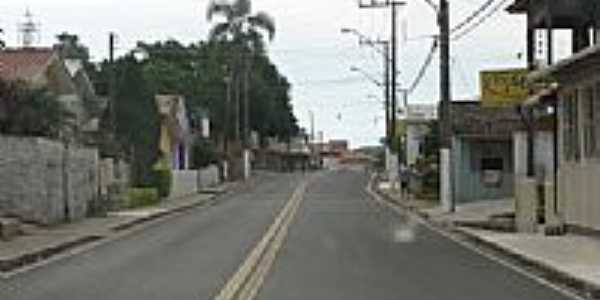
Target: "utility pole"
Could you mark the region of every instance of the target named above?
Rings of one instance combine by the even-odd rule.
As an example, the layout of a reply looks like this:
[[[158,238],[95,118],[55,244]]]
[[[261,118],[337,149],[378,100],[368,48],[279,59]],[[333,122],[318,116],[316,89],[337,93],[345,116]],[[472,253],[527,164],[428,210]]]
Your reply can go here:
[[[249,101],[250,69],[251,59],[254,56],[247,57],[247,55],[244,55],[244,105],[243,110],[244,114],[243,123],[243,156],[244,180],[249,180],[251,171],[250,152],[250,124],[249,120],[250,116],[249,109],[250,111]]]
[[[114,61],[115,39],[116,36],[114,32],[109,32],[109,63],[110,67],[109,76],[110,76],[109,81],[109,118],[110,122],[109,122],[112,132],[116,129],[115,119],[116,85],[116,69]]]
[[[390,115],[391,117],[390,108],[390,74],[389,53],[390,47],[389,42],[386,41],[382,44],[384,48],[384,86],[385,84],[384,93],[385,104],[386,128],[386,145],[389,145],[391,138],[391,133],[390,122],[391,124]]]
[[[229,173],[229,146],[228,144],[229,136],[230,108],[232,95],[231,91],[232,87],[233,78],[231,69],[226,65],[223,66],[224,74],[224,80],[226,91],[225,90],[226,96],[224,108],[223,125],[223,153],[224,157],[223,162],[223,179],[228,181]]]
[[[363,3],[363,0],[359,0],[359,8],[382,8],[391,7],[391,17],[392,21],[391,28],[391,75],[391,117],[390,131],[389,133],[391,137],[388,142],[390,144],[396,136],[397,116],[397,36],[397,7],[406,5],[406,2],[397,0],[388,0],[382,1],[372,0],[368,3]],[[395,159],[391,160],[390,177],[390,182],[395,185],[398,174],[398,154]]]
[[[315,138],[315,125],[314,112],[311,110],[309,110],[310,118],[310,124],[311,128],[310,137],[310,143],[313,144],[314,144]]]
[[[441,93],[440,106],[440,134],[440,161],[441,165],[440,172],[440,196],[442,204],[449,212],[455,212],[455,203],[453,197],[453,181],[451,172],[452,164],[451,158],[452,138],[451,108],[450,71],[449,67],[450,49],[449,8],[448,0],[440,0],[438,19],[440,30],[440,89]]]
[[[397,25],[397,16],[396,5],[392,4],[391,9],[392,20],[391,39],[392,50],[391,57],[392,62],[391,71],[391,83],[392,87],[391,102],[392,109],[391,120],[391,133],[392,139],[396,139],[397,119],[397,93],[396,89],[397,85]]]

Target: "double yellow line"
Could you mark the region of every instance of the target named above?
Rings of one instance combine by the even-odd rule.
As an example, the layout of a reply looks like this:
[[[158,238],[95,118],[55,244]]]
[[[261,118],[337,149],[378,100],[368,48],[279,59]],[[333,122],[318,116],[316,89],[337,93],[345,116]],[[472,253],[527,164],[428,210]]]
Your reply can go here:
[[[262,238],[236,272],[217,295],[213,300],[250,300],[256,297],[266,277],[269,272],[278,253],[288,233],[289,228],[304,197],[304,193],[308,184],[307,179],[299,185]]]

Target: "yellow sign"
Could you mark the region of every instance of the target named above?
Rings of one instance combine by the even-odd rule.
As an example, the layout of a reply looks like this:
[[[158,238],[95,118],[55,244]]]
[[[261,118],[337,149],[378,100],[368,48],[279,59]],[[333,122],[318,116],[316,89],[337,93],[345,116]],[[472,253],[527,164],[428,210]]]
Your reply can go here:
[[[510,106],[525,101],[529,94],[529,93],[526,83],[526,78],[528,71],[525,69],[508,69],[510,70],[482,71],[480,74],[481,88],[482,92],[481,95],[482,105],[487,107]]]

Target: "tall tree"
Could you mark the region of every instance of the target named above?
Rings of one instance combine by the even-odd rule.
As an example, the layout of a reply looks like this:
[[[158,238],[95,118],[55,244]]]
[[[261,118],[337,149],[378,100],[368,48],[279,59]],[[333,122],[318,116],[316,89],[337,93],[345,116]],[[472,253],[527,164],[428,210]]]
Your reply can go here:
[[[260,31],[267,31],[270,41],[274,38],[276,30],[273,18],[265,12],[259,12],[252,15],[252,5],[251,0],[235,0],[232,2],[221,0],[211,0],[207,9],[207,21],[212,22],[214,17],[218,15],[224,18],[225,20],[214,25],[210,32],[209,37],[210,40],[228,40],[236,42],[241,42],[251,40],[259,45],[262,38]]]
[[[6,44],[3,37],[4,33],[4,31],[1,27],[0,30],[0,49],[3,49],[6,45]]]
[[[269,35],[269,40],[273,40],[276,31],[274,19],[265,12],[252,13],[252,4],[251,0],[234,0],[233,2],[222,0],[212,0],[207,7],[207,18],[210,23],[214,16],[220,16],[224,18],[224,21],[216,23],[211,30],[208,37],[212,41],[228,41],[232,43],[233,47],[232,59],[230,61],[230,65],[233,72],[233,83],[235,99],[236,138],[239,138],[240,126],[248,131],[250,110],[249,106],[250,62],[249,58],[263,51],[264,45],[261,32],[265,32]],[[242,127],[240,121],[241,112],[243,112],[245,124]],[[240,102],[243,88],[244,104]],[[244,132],[244,138],[246,138],[248,132]]]

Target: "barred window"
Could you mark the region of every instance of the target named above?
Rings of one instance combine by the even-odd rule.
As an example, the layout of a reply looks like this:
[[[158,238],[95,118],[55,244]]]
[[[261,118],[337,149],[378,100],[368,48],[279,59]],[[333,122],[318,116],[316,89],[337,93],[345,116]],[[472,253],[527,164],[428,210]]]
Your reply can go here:
[[[594,128],[595,134],[596,148],[594,154],[594,156],[600,158],[600,82],[595,85],[594,94]]]
[[[584,153],[586,158],[592,157],[596,151],[597,145],[596,146],[595,125],[595,115],[596,113],[594,97],[594,86],[588,86],[582,89],[582,95],[581,100],[582,108],[584,143]]]
[[[563,119],[563,154],[566,161],[579,160],[579,135],[578,116],[577,89],[567,93],[561,102]]]

